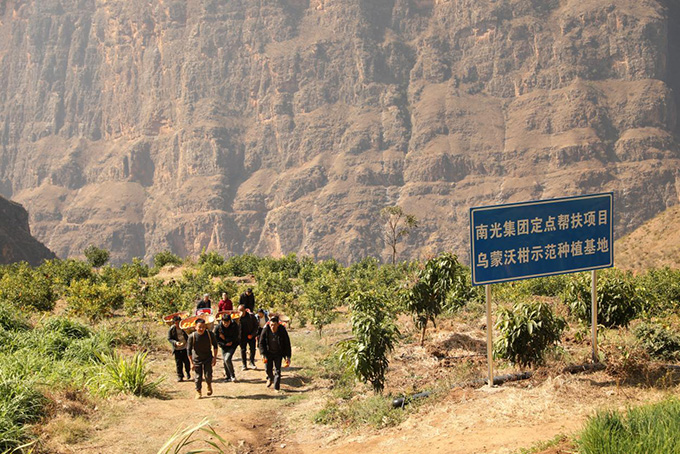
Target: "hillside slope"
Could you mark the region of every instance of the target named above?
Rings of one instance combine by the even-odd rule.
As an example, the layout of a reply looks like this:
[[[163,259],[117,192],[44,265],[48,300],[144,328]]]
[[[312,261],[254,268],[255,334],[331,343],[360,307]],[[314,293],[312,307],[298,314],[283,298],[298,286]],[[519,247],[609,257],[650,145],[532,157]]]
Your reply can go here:
[[[447,249],[467,257],[468,209],[473,206],[605,191],[616,193],[617,230],[626,233],[678,201],[678,90],[680,86],[680,10],[672,0],[267,0],[263,2],[195,0],[152,2],[137,0],[4,0],[0,6],[0,193],[28,207],[34,233],[61,257],[77,254],[90,242],[111,250],[114,263],[170,249],[179,255],[196,254],[206,247],[224,253],[299,254],[353,261],[368,255],[386,255],[377,213],[383,206],[397,204],[420,219],[420,227],[404,246],[402,259]]]
[[[645,271],[650,268],[659,268],[667,266],[674,268],[680,268],[680,228],[680,206],[676,205],[661,213],[615,243],[615,264],[617,268]]]

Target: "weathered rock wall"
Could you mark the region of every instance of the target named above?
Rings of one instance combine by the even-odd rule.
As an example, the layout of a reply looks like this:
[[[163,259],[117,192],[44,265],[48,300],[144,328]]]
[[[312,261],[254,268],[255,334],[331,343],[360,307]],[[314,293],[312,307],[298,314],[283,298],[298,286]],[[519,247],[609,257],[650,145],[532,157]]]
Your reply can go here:
[[[0,196],[0,264],[4,265],[21,261],[25,261],[34,266],[39,265],[43,260],[55,258],[55,255],[41,243],[32,237],[28,222],[28,214],[24,208],[20,205],[4,198]]]
[[[0,192],[28,206],[36,235],[61,256],[78,254],[91,242],[112,250],[114,262],[169,249],[186,256],[207,247],[224,253],[301,254],[350,260],[385,253],[377,212],[385,205],[398,204],[421,219],[419,230],[404,246],[404,258],[449,249],[466,256],[469,206],[614,190],[618,232],[626,232],[678,201],[678,87],[677,8],[652,0],[266,0],[262,2],[198,0],[5,0],[0,8],[0,172]]]

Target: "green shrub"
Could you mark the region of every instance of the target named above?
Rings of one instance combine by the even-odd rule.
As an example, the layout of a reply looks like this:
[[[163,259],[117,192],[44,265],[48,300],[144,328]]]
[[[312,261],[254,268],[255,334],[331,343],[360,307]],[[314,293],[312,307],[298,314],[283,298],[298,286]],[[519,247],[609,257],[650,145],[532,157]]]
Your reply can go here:
[[[375,392],[381,393],[384,388],[385,376],[389,363],[388,355],[393,349],[400,334],[396,326],[391,313],[386,310],[386,296],[372,291],[359,291],[352,294],[349,299],[352,314],[351,319],[353,339],[342,343],[341,359],[351,366],[356,376],[364,382],[370,382]]]
[[[599,412],[587,422],[585,428],[576,441],[581,454],[606,454],[615,453],[638,454],[667,454],[680,452],[680,402],[676,397],[658,403],[630,409],[625,415],[618,411],[609,411]]]
[[[165,285],[161,280],[155,279],[148,282],[148,290],[146,294],[149,309],[159,315],[165,315],[189,308],[193,303],[193,299],[189,297],[185,298],[181,283],[174,280]]]
[[[67,290],[66,300],[68,309],[72,314],[79,316],[84,316],[92,320],[96,320],[110,315],[113,310],[122,306],[124,298],[120,288],[116,287],[112,287],[105,283],[96,284],[86,280],[73,281]]]
[[[647,299],[649,305],[649,309],[653,315],[661,315],[668,311],[677,311],[680,306],[680,270],[671,269],[666,267],[659,269],[651,269],[639,277],[638,282],[640,289]]]
[[[633,330],[635,335],[650,356],[663,360],[676,361],[680,358],[680,337],[673,331],[662,326],[649,323],[642,323]]]
[[[530,279],[522,280],[520,285],[521,285],[523,291],[530,295],[541,296],[559,296],[566,290],[569,279],[569,275],[565,274],[557,275]]]
[[[96,247],[95,245],[90,245],[83,251],[86,258],[91,267],[99,268],[109,261],[110,257],[110,254],[108,250]]]
[[[304,318],[317,328],[320,337],[322,332],[323,327],[331,323],[338,315],[335,309],[342,304],[349,295],[349,286],[343,276],[339,276],[329,272],[327,272],[303,285],[303,293],[300,298],[300,309],[303,314]]]
[[[444,253],[427,261],[422,269],[418,270],[412,283],[404,289],[401,296],[407,309],[412,315],[416,326],[422,330],[420,342],[423,346],[428,322],[435,323],[435,318],[441,313],[448,301],[451,301],[449,295],[460,285],[465,285],[463,269],[455,255],[448,253]]]
[[[262,259],[252,254],[246,254],[242,255],[231,256],[225,263],[225,270],[229,275],[238,276],[244,276],[248,274],[255,274]]]
[[[95,281],[98,277],[93,273],[91,265],[83,261],[72,259],[63,260],[59,259],[45,260],[37,269],[51,281],[54,292],[59,296],[63,296],[66,290],[70,285],[72,281],[79,280],[90,280]]]
[[[158,396],[160,392],[159,384],[164,380],[151,381],[146,362],[146,352],[137,352],[132,358],[128,359],[116,353],[109,355],[101,355],[101,360],[105,366],[103,374],[103,383],[108,389],[125,393],[133,394],[139,396]]]
[[[254,291],[258,307],[270,308],[275,312],[285,313],[291,317],[298,317],[298,319],[304,319],[304,315],[301,311],[293,283],[288,277],[285,272],[274,272],[265,267],[258,268],[256,276],[258,284]]]
[[[633,274],[614,270],[599,273],[597,281],[598,324],[608,327],[620,326],[625,328],[643,308],[644,302],[634,283]],[[567,285],[565,293],[565,302],[569,305],[570,313],[587,324],[591,322],[591,280],[590,273],[573,274]]]
[[[169,251],[162,251],[154,256],[153,261],[155,268],[159,269],[166,265],[170,264],[177,266],[183,263],[182,259],[178,256]]]
[[[499,308],[496,327],[501,333],[495,345],[495,352],[498,357],[508,360],[523,367],[543,363],[546,351],[559,342],[561,334],[567,325],[565,320],[555,315],[550,305],[542,302],[517,303],[512,309]]]
[[[36,309],[42,311],[49,311],[53,309],[57,297],[53,291],[51,282],[42,272],[32,269],[27,263],[22,263],[11,271],[6,273],[0,280],[0,300],[4,300],[11,303],[16,307],[27,309]]]

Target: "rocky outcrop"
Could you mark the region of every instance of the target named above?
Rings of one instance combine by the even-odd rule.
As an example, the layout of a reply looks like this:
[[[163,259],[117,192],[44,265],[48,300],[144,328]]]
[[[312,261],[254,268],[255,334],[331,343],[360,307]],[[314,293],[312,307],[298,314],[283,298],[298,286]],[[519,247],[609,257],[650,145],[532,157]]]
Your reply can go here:
[[[31,236],[28,220],[28,214],[21,205],[0,197],[0,264],[3,265],[24,261],[34,266],[39,265],[44,259],[52,259],[56,257],[53,252],[48,249],[41,243]]]
[[[613,190],[618,234],[627,232],[678,201],[680,55],[677,6],[670,0],[266,0],[261,2],[196,0],[4,0],[0,10],[0,192],[28,206],[35,235],[61,256],[75,255],[93,243],[111,250],[113,262],[170,249],[185,256],[209,248],[225,253],[300,254],[351,261],[370,255],[387,257],[377,213],[383,206],[398,204],[420,219],[420,228],[403,246],[403,256],[416,257],[447,249],[467,257],[468,209],[473,206]]]

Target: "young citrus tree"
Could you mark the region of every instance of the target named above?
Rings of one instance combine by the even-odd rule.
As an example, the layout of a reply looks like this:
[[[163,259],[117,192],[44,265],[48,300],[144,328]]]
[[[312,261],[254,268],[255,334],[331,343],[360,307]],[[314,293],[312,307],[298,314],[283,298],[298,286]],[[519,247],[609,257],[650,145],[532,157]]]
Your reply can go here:
[[[428,321],[435,323],[435,318],[442,312],[450,292],[462,282],[460,278],[465,272],[454,254],[444,253],[427,261],[424,267],[417,271],[414,281],[405,291],[402,295],[407,310],[412,313],[416,325],[422,330],[420,344],[424,343]]]
[[[370,382],[376,393],[381,393],[384,388],[385,376],[389,363],[388,355],[393,349],[400,334],[393,320],[392,314],[385,309],[388,305],[386,295],[374,291],[356,291],[349,298],[352,315],[351,322],[354,339],[344,342],[342,346],[341,360],[349,364],[356,376],[364,382]]]

